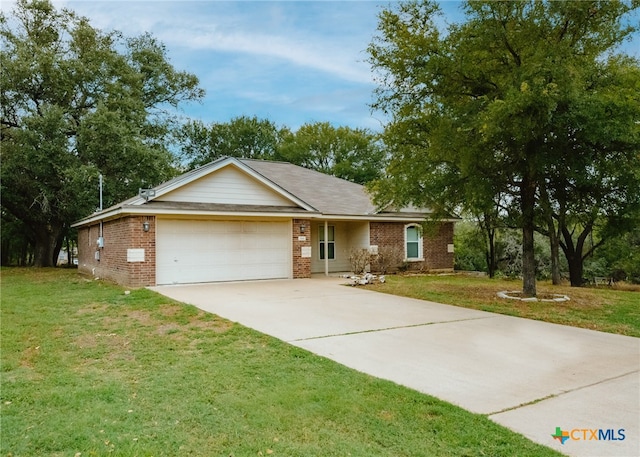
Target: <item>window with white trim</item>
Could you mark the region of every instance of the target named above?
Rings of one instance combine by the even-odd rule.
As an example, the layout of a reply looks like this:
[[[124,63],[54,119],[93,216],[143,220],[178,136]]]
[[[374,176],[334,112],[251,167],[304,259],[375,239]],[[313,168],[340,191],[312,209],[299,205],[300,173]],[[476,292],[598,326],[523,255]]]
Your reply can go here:
[[[328,260],[335,260],[335,226],[328,225],[328,235],[327,242]],[[320,260],[325,260],[325,236],[324,225],[319,225],[319,237],[318,235],[319,243],[319,248]]]
[[[420,227],[416,224],[412,224],[405,226],[405,260],[423,260],[422,251],[422,239]]]

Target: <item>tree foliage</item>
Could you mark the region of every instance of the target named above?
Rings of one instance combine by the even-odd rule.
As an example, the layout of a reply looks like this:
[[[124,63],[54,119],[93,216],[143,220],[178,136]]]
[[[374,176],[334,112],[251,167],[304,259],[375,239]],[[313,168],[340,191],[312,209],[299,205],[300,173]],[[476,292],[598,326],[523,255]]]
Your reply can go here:
[[[385,153],[379,143],[377,136],[364,129],[354,129],[347,127],[335,127],[327,122],[319,122],[303,125],[295,132],[286,127],[279,127],[270,120],[242,116],[225,123],[213,123],[208,126],[200,121],[192,121],[183,126],[178,135],[184,158],[188,168],[200,166],[222,157],[234,157],[256,159],[285,161],[359,183],[365,183],[380,177],[385,161]]]
[[[464,3],[466,21],[443,29],[438,27],[439,5],[429,1],[407,1],[380,13],[379,32],[369,47],[370,60],[379,77],[375,107],[386,111],[393,118],[384,133],[393,155],[386,177],[374,186],[379,203],[412,203],[446,212],[461,208],[474,214],[490,214],[496,203],[512,225],[522,229],[523,292],[535,296],[535,270],[534,231],[544,225],[562,234],[564,248],[570,246],[565,231],[574,236],[568,224],[578,223],[589,232],[602,215],[622,219],[637,202],[640,134],[640,100],[638,94],[638,61],[615,53],[621,42],[637,29],[624,22],[638,2],[606,1],[565,2],[525,1],[480,1]]]
[[[380,177],[386,159],[384,150],[379,143],[376,136],[364,129],[354,129],[347,127],[334,127],[326,121],[301,126],[296,132],[285,135],[279,150],[280,157],[289,162],[354,182],[363,184]]]
[[[87,20],[66,9],[57,10],[48,0],[19,0],[12,15],[0,17],[0,34],[2,42],[0,57],[2,168],[2,214],[20,222],[35,250],[35,264],[41,266],[51,265],[71,222],[95,210],[98,204],[97,191],[98,174],[104,175],[105,205],[112,204],[136,193],[139,187],[150,187],[168,178],[174,173],[173,158],[166,145],[173,122],[168,110],[184,101],[200,99],[203,93],[195,76],[174,69],[169,62],[164,46],[148,34],[127,39],[117,32],[106,33],[92,27]]]
[[[226,123],[213,123],[207,126],[201,121],[197,120],[186,123],[178,133],[178,137],[183,156],[186,160],[188,168],[200,166],[222,157],[233,157],[270,160],[278,160],[278,148],[284,135],[288,133],[288,128],[279,128],[274,122],[254,117],[240,116]]]

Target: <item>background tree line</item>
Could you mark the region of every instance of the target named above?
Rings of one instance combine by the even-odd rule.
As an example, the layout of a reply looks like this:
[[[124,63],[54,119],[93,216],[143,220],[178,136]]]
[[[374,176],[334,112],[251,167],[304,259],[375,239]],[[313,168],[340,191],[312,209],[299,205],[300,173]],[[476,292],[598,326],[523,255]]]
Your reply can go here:
[[[503,227],[495,230],[491,258],[487,237],[478,223],[472,219],[456,223],[454,240],[456,250],[455,263],[455,270],[486,272],[490,277],[500,277],[519,278],[522,274],[522,247],[517,229]],[[583,284],[593,283],[596,277],[603,277],[617,282],[623,280],[640,285],[640,226],[625,233],[602,240],[595,235],[586,240],[586,249],[589,253],[583,262]],[[537,232],[534,238],[537,279],[552,280],[554,266],[548,238]],[[560,256],[558,264],[561,282],[569,280],[569,269],[566,257]]]
[[[225,123],[213,123],[207,126],[201,121],[188,121],[177,133],[177,138],[182,157],[188,169],[203,165],[221,157],[236,157],[267,160],[284,161],[354,182],[363,184],[381,177],[386,161],[386,154],[378,134],[362,129],[346,127],[336,127],[327,122],[306,123],[295,131],[285,126],[278,126],[270,120],[253,117],[242,116]]]

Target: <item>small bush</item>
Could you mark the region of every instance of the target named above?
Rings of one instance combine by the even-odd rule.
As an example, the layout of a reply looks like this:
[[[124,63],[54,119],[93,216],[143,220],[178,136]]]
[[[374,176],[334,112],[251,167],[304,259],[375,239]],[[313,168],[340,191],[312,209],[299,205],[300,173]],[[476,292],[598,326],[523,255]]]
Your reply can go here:
[[[351,248],[349,252],[349,261],[351,270],[354,274],[359,275],[365,273],[370,261],[370,255],[368,249],[362,248]]]

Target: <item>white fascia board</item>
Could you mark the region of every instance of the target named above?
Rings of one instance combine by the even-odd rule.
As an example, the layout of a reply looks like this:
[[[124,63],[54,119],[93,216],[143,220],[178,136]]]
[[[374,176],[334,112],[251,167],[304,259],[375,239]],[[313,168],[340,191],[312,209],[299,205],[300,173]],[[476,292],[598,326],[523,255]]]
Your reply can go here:
[[[104,221],[109,220],[115,218],[124,213],[123,207],[117,207],[112,210],[105,212],[98,213],[80,220],[72,224],[71,223],[71,228],[75,228],[90,224],[96,222]]]
[[[227,217],[251,217],[288,218],[307,218],[311,215],[307,213],[293,212],[270,212],[226,211],[191,210],[177,209],[162,209],[139,206],[131,205],[133,206],[121,207],[113,210],[108,213],[104,213],[86,218],[71,225],[71,227],[78,227],[102,221],[107,221],[118,217],[136,215],[163,216],[179,216],[184,217],[195,216],[200,217],[204,216]]]
[[[309,216],[305,213],[293,212],[260,212],[238,211],[218,211],[196,210],[179,210],[163,209],[145,210],[141,211],[138,207],[136,209],[124,214],[164,216],[179,216],[183,217],[196,216],[213,216],[217,217],[221,216],[226,217],[251,217],[288,218],[305,218]]]
[[[358,215],[342,215],[320,214],[312,214],[306,216],[311,219],[330,220],[359,221],[369,221],[392,222],[406,222],[427,221],[427,214],[423,217],[395,216]],[[459,219],[451,218],[444,219],[438,219],[433,222],[459,222]]]
[[[317,220],[358,221],[403,222],[411,222],[411,223],[427,221],[427,214],[423,217],[395,216],[360,215],[341,215],[323,214],[316,211],[307,213],[295,212],[263,212],[229,211],[188,210],[180,209],[163,209],[139,206],[132,203],[124,207],[118,207],[106,213],[102,213],[90,216],[71,225],[74,228],[93,223],[113,219],[125,215],[191,216],[218,216],[241,217],[264,217],[305,218]],[[436,222],[459,222],[459,219],[453,218],[437,219]]]

